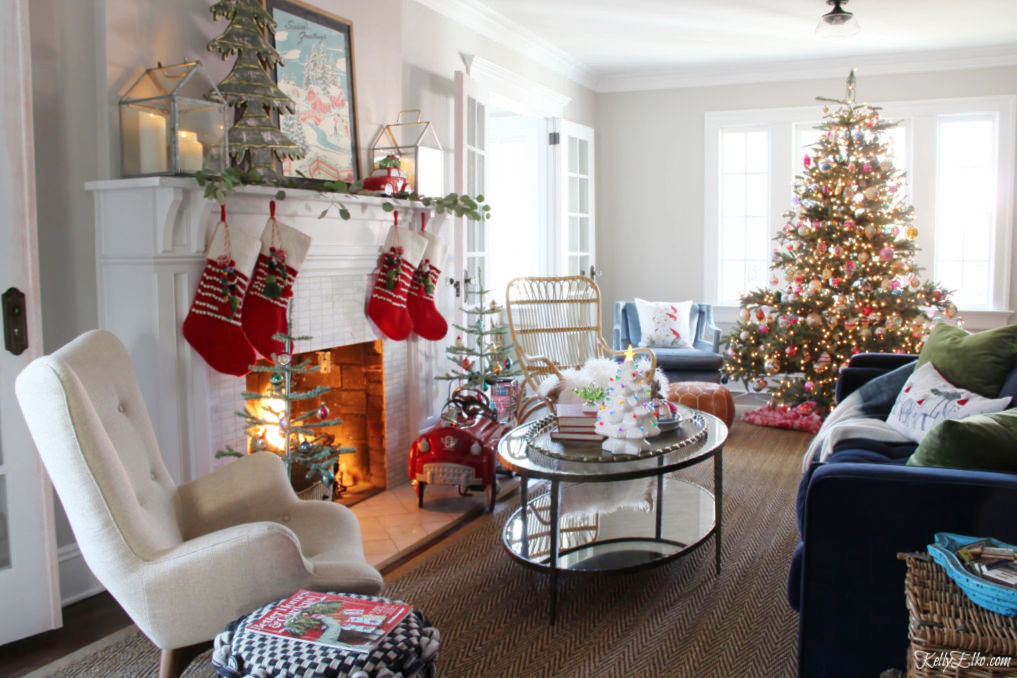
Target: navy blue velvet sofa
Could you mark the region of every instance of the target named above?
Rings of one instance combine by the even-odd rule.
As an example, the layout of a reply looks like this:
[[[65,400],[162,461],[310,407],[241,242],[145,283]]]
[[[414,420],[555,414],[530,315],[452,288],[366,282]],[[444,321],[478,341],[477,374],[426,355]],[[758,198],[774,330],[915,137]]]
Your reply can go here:
[[[905,565],[896,559],[897,552],[924,551],[937,531],[994,537],[1011,543],[1017,542],[1017,474],[904,465],[916,444],[893,445],[855,438],[839,442],[825,463],[813,463],[803,476],[798,498],[798,521],[802,539],[794,553],[788,577],[788,596],[791,606],[799,611],[799,677],[810,678],[877,676],[887,668],[906,668],[908,616],[904,595]],[[858,354],[841,373],[837,389],[838,402],[871,379],[894,370],[918,356],[883,354]],[[1003,389],[1013,389],[1017,379],[1015,368]]]
[[[712,305],[703,303],[692,303],[690,318],[690,331],[693,337],[692,348],[678,348],[652,347],[658,365],[670,382],[683,381],[704,381],[718,383],[722,381],[723,357],[720,353],[720,329],[714,325]],[[612,337],[614,350],[623,350],[629,345],[638,347],[642,333],[635,301],[620,301],[615,303],[614,322]]]

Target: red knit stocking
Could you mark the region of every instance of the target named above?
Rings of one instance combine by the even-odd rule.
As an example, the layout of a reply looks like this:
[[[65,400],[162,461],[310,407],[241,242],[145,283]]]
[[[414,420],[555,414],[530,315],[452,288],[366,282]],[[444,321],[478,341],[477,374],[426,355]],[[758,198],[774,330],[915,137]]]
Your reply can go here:
[[[241,326],[241,311],[250,276],[260,247],[259,240],[239,230],[231,231],[225,220],[225,209],[223,207],[221,221],[215,226],[206,257],[206,265],[199,279],[195,296],[182,328],[183,336],[214,370],[239,376],[249,373],[249,367],[256,359],[255,350],[247,339]]]
[[[287,309],[288,301],[293,296],[292,288],[295,278],[306,257],[311,241],[310,237],[294,228],[275,220],[275,202],[271,201],[271,215],[261,236],[261,249],[254,267],[249,290],[244,301],[242,323],[243,329],[249,341],[262,356],[274,360],[273,354],[282,354],[285,348],[284,343],[272,338],[277,333],[288,334]]]
[[[377,277],[366,308],[367,315],[384,335],[393,340],[405,340],[414,328],[406,307],[407,293],[412,274],[428,242],[418,234],[399,228],[397,223],[392,226],[387,237],[380,256]]]
[[[423,232],[419,234],[426,239],[427,245],[422,258],[414,273],[407,295],[407,309],[413,324],[413,331],[422,338],[433,341],[444,338],[448,330],[448,324],[435,305],[434,296],[442,265],[449,245],[431,233]]]

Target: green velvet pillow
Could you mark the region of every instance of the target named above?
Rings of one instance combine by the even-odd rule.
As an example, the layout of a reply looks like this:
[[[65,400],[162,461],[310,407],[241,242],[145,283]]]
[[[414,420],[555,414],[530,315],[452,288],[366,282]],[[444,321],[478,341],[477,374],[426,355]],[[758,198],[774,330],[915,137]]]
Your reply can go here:
[[[944,420],[930,430],[906,463],[911,466],[931,466],[1017,473],[1017,408],[994,413],[974,415],[960,420]]]
[[[931,361],[939,372],[952,384],[990,398],[997,397],[1006,377],[1017,361],[1017,324],[973,334],[946,323],[938,323],[927,339],[921,351],[917,366]]]

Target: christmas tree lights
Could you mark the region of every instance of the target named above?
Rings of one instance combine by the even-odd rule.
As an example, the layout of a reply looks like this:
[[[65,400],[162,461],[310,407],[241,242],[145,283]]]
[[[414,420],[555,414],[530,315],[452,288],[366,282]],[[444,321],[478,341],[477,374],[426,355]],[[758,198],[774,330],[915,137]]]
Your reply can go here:
[[[729,376],[758,391],[769,389],[772,405],[799,405],[812,402],[822,412],[832,407],[838,371],[858,352],[918,352],[932,324],[942,317],[955,318],[957,311],[946,290],[921,278],[915,260],[917,229],[912,223],[914,213],[903,192],[905,173],[894,166],[885,131],[896,124],[881,120],[878,107],[855,103],[855,73],[851,71],[845,100],[819,99],[837,104],[836,108],[825,107],[820,139],[802,158],[802,172],[795,179],[793,208],[783,215],[786,221],[776,237],[771,266],[774,272],[768,288],[752,290],[742,297],[739,321],[728,337],[725,366]]]

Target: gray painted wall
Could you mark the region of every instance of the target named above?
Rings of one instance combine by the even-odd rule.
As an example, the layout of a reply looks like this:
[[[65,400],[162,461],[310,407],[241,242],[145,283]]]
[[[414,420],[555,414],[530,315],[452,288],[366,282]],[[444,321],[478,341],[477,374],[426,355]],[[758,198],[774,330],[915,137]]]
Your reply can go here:
[[[597,149],[597,229],[598,261],[605,274],[600,282],[604,299],[611,305],[614,300],[641,297],[675,300],[703,298],[704,198],[704,115],[710,111],[815,106],[819,117],[823,104],[815,100],[815,96],[843,97],[845,78],[603,94],[597,95],[596,111]],[[1011,94],[1017,93],[1017,67],[884,76],[858,75],[857,100],[870,103]],[[1011,279],[1011,305],[1017,297],[1017,282]],[[1017,261],[1017,248],[1012,255]]]

